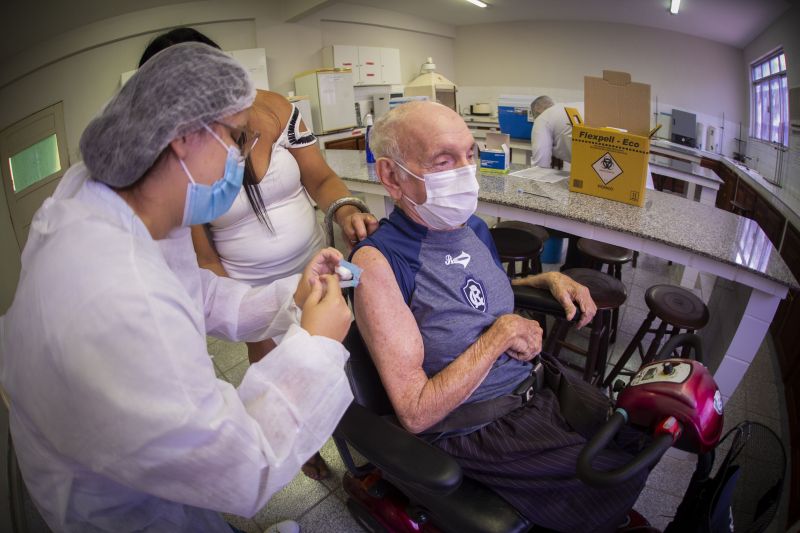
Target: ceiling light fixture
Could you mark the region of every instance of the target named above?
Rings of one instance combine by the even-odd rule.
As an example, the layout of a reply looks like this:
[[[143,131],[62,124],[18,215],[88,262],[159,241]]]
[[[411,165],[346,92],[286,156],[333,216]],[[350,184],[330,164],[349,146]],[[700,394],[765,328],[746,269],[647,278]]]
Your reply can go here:
[[[671,0],[671,4],[669,10],[672,15],[678,14],[680,7],[681,0]]]
[[[466,0],[470,3],[479,7],[483,8],[487,7],[487,4],[486,3],[481,1],[482,0]]]

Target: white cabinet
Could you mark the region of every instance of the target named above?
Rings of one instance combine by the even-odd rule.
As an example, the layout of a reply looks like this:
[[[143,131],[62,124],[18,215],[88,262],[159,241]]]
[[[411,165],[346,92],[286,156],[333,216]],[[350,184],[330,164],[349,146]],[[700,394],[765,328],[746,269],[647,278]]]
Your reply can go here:
[[[397,85],[402,84],[400,66],[400,62],[399,49],[389,48],[381,48],[381,78],[384,84],[388,84]]]
[[[377,47],[358,47],[359,69],[357,79],[356,85],[373,85],[383,83],[381,76],[381,49]]]
[[[354,78],[357,77],[358,59],[358,47],[347,45],[337,45],[323,48],[323,67],[348,68],[353,69]]]
[[[346,45],[334,45],[323,48],[323,66],[328,67],[351,68],[353,72],[354,85],[376,85],[401,84],[399,49]]]

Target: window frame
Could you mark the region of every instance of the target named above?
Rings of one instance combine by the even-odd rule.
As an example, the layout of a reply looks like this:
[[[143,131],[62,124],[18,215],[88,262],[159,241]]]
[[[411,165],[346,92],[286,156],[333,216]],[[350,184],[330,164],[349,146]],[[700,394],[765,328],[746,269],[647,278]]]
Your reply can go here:
[[[788,108],[788,72],[784,49],[781,47],[751,63],[749,69],[751,118],[749,135],[750,139],[786,149],[789,143],[790,126]],[[780,114],[776,133],[772,112],[776,105],[780,105]],[[779,140],[775,142],[775,132]],[[776,97],[782,101],[776,102]],[[764,73],[765,68],[769,73]],[[777,69],[773,72],[775,65]]]

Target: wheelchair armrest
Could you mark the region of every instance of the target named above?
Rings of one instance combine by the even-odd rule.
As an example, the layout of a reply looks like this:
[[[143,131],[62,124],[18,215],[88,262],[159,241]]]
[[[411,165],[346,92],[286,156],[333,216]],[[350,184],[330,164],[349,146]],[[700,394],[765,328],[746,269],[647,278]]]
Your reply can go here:
[[[462,472],[459,464],[449,455],[388,420],[377,415],[357,403],[353,402],[340,421],[335,433],[343,438],[386,475],[405,483],[410,483],[433,492],[449,493],[455,490],[461,484]]]
[[[566,318],[564,309],[560,304],[547,289],[535,288],[525,285],[512,285],[515,302],[516,307],[553,316],[557,318]],[[571,322],[577,322],[580,318],[581,312],[578,308]]]

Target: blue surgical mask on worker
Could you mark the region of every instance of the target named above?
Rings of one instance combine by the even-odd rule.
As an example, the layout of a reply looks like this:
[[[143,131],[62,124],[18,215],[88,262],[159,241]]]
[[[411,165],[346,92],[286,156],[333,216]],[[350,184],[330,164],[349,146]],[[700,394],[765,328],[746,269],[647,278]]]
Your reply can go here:
[[[186,200],[182,224],[184,226],[203,224],[213,221],[228,211],[232,205],[242,186],[245,162],[238,147],[234,145],[229,146],[206,124],[205,128],[227,151],[227,155],[223,177],[210,185],[199,184],[195,181],[182,159],[178,160],[190,181],[187,187]]]
[[[454,228],[464,224],[475,211],[477,207],[479,185],[476,178],[476,165],[473,164],[438,172],[425,174],[421,177],[413,173],[400,163],[395,161],[404,171],[413,177],[424,182],[426,193],[426,201],[419,205],[406,195],[406,199],[413,204],[418,215],[430,228],[438,230],[445,230]]]

